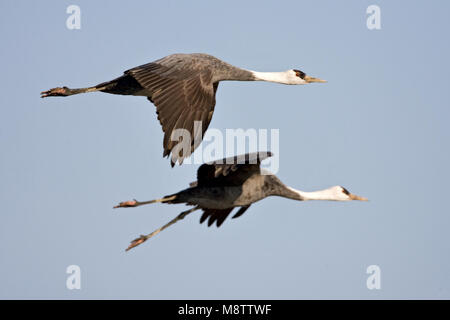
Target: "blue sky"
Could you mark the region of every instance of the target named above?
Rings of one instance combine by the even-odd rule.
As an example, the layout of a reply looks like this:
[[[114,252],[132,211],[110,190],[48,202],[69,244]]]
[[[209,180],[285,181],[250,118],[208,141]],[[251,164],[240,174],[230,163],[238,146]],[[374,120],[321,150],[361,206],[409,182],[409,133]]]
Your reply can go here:
[[[132,2],[82,1],[1,1],[1,40],[0,155],[0,298],[38,298],[237,299],[293,299],[350,298],[367,299],[450,298],[450,250],[448,190],[450,154],[448,121],[449,117],[449,3],[445,1],[351,1],[343,2],[269,1],[136,1]],[[83,87],[118,77],[124,70],[178,52],[206,52],[239,67],[261,71],[280,71],[294,68],[330,81],[326,84],[287,86],[270,83],[221,83],[211,129],[280,129],[278,178],[295,188],[308,191],[339,184],[372,200],[366,203],[297,202],[280,198],[269,198],[254,205],[239,219],[226,221],[220,229],[199,224],[199,214],[193,214],[135,250],[125,253],[124,249],[138,234],[151,232],[184,210],[184,206],[155,205],[125,210],[111,209],[119,201],[133,199],[148,200],[181,190],[194,180],[197,164],[171,168],[167,159],[162,158],[162,132],[153,107],[145,98],[94,93],[67,98],[39,99],[39,92],[56,86]],[[73,3],[81,7],[81,30],[66,29],[66,8]],[[366,8],[373,3],[381,7],[381,30],[366,29]],[[77,264],[81,269],[81,290],[66,289],[66,267]],[[377,264],[381,270],[381,290],[366,289],[366,267]]]

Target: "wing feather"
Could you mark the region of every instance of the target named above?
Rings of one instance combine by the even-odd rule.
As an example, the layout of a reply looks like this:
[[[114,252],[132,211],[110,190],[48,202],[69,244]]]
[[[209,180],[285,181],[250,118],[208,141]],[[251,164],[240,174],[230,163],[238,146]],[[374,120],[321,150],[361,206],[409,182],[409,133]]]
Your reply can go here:
[[[200,219],[200,223],[202,223],[208,220],[207,223],[208,227],[214,224],[215,221],[217,227],[220,227],[226,219],[230,214],[234,208],[229,208],[227,209],[202,209],[203,213]],[[248,206],[244,206],[240,207],[236,214],[231,218],[234,219],[240,216],[245,213],[245,212],[250,206],[249,204]]]
[[[164,134],[163,144],[164,148],[164,156],[169,156],[178,142],[170,141],[172,131],[176,129],[185,129],[189,131],[191,140],[192,152],[197,146],[194,142],[194,121],[202,121],[202,137],[210,123],[215,104],[215,95],[218,85],[212,82],[213,70],[206,64],[198,58],[180,55],[174,55],[125,71],[125,74],[131,75],[148,93],[148,99],[155,104],[157,112]],[[171,159],[173,165],[177,161],[181,164],[186,155],[178,155],[174,157],[173,153]]]
[[[209,227],[214,224],[215,221],[217,225],[215,226],[220,227],[229,215],[233,209],[234,208],[231,208],[227,209],[202,209],[204,212],[201,217],[200,219],[200,223],[202,223],[208,219],[207,223]]]
[[[201,165],[197,171],[197,186],[225,186],[240,185],[252,175],[260,173],[260,163],[265,159],[272,156],[272,152],[255,152],[211,162]]]

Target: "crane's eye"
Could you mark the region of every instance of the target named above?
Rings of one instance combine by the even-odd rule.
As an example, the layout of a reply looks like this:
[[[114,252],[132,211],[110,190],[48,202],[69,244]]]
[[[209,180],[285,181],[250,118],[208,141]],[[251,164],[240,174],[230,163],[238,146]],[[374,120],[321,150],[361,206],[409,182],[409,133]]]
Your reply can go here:
[[[347,195],[351,194],[350,193],[347,189],[341,186],[342,190],[343,193]]]
[[[304,79],[304,78],[306,74],[303,72],[299,70],[294,69],[293,71],[296,73],[296,76],[302,79]]]

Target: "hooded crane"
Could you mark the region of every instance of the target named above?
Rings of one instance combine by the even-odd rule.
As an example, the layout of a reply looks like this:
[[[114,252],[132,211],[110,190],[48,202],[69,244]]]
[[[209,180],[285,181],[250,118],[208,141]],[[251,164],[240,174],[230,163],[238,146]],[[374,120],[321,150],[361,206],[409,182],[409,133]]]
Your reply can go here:
[[[59,87],[41,92],[41,97],[58,96],[68,96],[82,93],[99,91],[112,94],[144,96],[156,106],[156,112],[164,133],[163,145],[164,149],[163,157],[171,155],[171,162],[172,168],[177,161],[181,164],[184,158],[189,157],[201,142],[211,120],[216,102],[215,97],[219,82],[228,80],[247,81],[266,81],[294,85],[298,85],[316,82],[327,82],[320,79],[308,76],[304,72],[294,69],[281,72],[258,72],[237,68],[208,54],[194,53],[192,54],[172,54],[156,61],[133,68],[124,72],[122,76],[110,81],[101,83],[92,87],[73,89],[66,87]],[[186,140],[182,141],[180,149],[175,148],[181,138],[176,135],[186,136]],[[185,129],[177,132],[172,136],[175,129]]]
[[[318,191],[308,192],[297,190],[285,185],[274,175],[265,170],[260,168],[261,161],[271,156],[272,152],[258,152],[225,159],[201,165],[197,172],[197,181],[190,184],[190,187],[177,193],[155,200],[140,202],[136,200],[122,202],[113,208],[134,207],[159,202],[174,204],[184,203],[195,207],[181,213],[175,218],[160,228],[147,235],[142,235],[130,243],[127,251],[147,240],[194,211],[201,209],[203,213],[200,219],[200,224],[207,220],[209,226],[215,223],[219,228],[235,207],[239,208],[232,218],[236,218],[242,215],[252,204],[269,196],[279,196],[300,201],[313,200],[324,200],[341,201],[358,200],[367,201],[367,199],[353,194],[343,187],[337,186]]]

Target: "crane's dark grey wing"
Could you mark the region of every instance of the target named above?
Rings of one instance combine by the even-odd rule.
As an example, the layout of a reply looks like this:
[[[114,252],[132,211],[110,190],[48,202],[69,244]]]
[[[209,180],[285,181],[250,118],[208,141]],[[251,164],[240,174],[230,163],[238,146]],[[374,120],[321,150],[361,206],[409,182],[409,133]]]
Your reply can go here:
[[[202,223],[208,219],[208,227],[212,225],[216,222],[217,227],[220,227],[229,215],[234,208],[230,208],[228,209],[224,209],[220,210],[216,209],[202,209],[203,213],[200,219],[200,223]],[[241,207],[240,208],[236,214],[232,217],[233,219],[238,217],[242,215],[250,206],[250,205]]]
[[[237,218],[244,214],[246,210],[251,206],[249,204],[248,206],[244,206],[240,207],[240,209],[238,211],[232,218],[233,219]]]
[[[215,221],[217,226],[218,227],[222,226],[221,225],[225,220],[234,208],[230,208],[228,209],[202,209],[204,212],[201,217],[200,219],[200,223],[202,223],[207,219],[209,218],[208,223],[208,227],[212,225]]]
[[[200,166],[197,172],[197,183],[191,183],[191,186],[215,186],[219,185],[223,186],[240,185],[252,175],[260,172],[260,163],[265,159],[272,156],[272,152],[255,152],[224,159],[204,164]]]
[[[125,74],[130,75],[144,88],[143,92],[147,95],[149,100],[155,104],[159,120],[164,132],[164,151],[163,156],[169,156],[172,152],[171,161],[173,166],[177,161],[181,164],[184,158],[189,156],[192,151],[199,145],[212,117],[215,104],[215,95],[219,82],[213,83],[213,71],[202,63],[202,61],[186,56],[179,57],[175,56],[168,57],[126,71]],[[171,141],[172,132],[176,129],[184,129],[191,135],[187,150],[173,150],[179,141]],[[194,121],[199,121],[201,128],[197,133],[197,137],[194,137]]]

